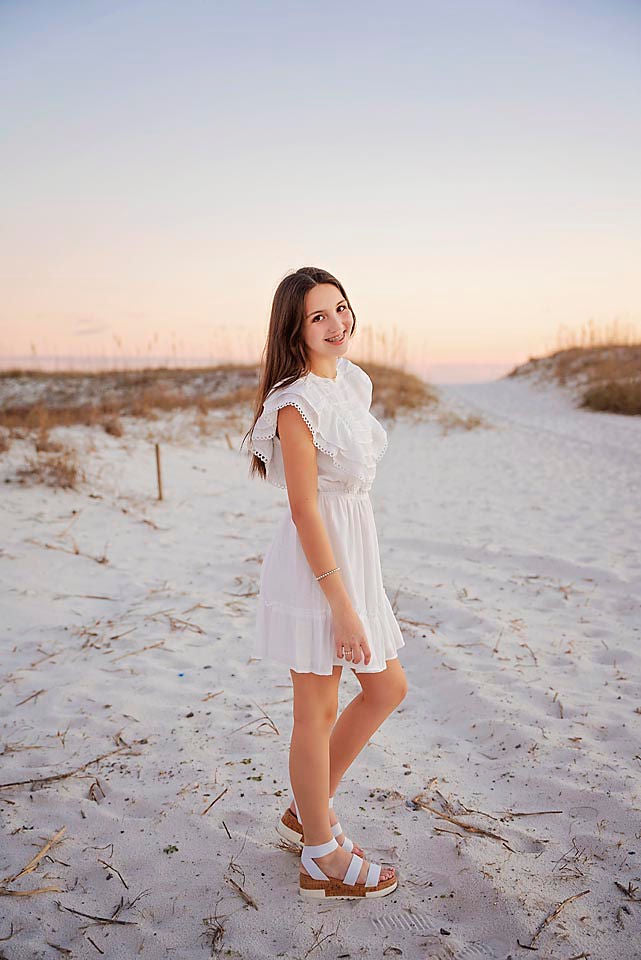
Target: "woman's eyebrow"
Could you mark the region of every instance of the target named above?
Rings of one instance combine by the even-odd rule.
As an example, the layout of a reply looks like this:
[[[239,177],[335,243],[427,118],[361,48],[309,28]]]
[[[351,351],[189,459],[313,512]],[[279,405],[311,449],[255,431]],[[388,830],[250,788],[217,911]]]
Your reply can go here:
[[[325,313],[326,311],[322,309],[318,310],[313,311],[306,316],[306,318],[308,318],[312,316],[315,316],[321,313]],[[335,306],[337,307],[339,305],[344,302],[346,302],[345,298],[343,298],[337,302]]]

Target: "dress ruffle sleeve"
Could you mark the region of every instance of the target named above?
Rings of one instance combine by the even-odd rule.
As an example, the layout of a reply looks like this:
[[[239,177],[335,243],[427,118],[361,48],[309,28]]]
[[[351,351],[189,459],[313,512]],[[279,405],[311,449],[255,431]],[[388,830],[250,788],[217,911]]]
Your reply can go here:
[[[371,408],[373,389],[373,384],[368,374],[360,367],[357,364],[351,363],[349,372],[349,376],[354,389],[358,392],[367,411]]]
[[[311,432],[314,444],[322,455],[328,457],[341,472],[357,481],[368,483],[374,479],[377,462],[383,455],[387,446],[387,434],[383,427],[370,413],[372,386],[369,376],[358,366],[350,362],[344,374],[348,381],[344,390],[336,391],[334,381],[324,382],[322,378],[304,377],[285,387],[274,387],[265,400],[262,411],[254,427],[248,448],[266,464],[267,479],[276,486],[286,487],[279,439],[276,435],[278,410],[286,406],[295,406]]]

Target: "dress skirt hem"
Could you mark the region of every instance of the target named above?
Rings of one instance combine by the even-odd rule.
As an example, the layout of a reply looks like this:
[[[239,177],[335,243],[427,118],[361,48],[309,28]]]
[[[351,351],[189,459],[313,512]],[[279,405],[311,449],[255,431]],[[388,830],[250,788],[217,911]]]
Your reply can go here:
[[[339,666],[348,667],[355,673],[374,673],[383,672],[387,667],[388,662],[392,660],[399,659],[397,654],[393,656],[387,657],[386,662],[384,667],[377,667],[373,669],[371,666],[371,660],[369,666],[358,669],[358,666],[347,660],[335,658],[334,666]],[[285,659],[282,660],[273,655],[266,657],[262,657],[257,654],[253,654],[252,659],[259,660],[266,659],[281,663],[285,663],[294,673],[313,673],[316,675],[322,675],[331,676],[331,671],[327,673],[316,671],[296,669],[286,663]]]
[[[371,653],[370,663],[365,667],[362,657],[360,663],[337,657],[335,653],[331,610],[326,612],[301,610],[279,602],[259,599],[256,624],[257,630],[252,657],[256,659],[271,659],[287,666],[298,673],[309,673],[330,676],[334,666],[347,666],[355,672],[373,673],[385,670],[387,661],[398,657],[397,651],[406,644],[388,598],[384,593],[383,601],[376,612],[355,609],[362,623]]]

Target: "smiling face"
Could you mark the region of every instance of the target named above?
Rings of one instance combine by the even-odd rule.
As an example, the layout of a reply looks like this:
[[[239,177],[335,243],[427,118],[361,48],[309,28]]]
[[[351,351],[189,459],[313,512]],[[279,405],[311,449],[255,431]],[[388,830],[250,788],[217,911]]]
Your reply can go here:
[[[311,369],[317,369],[323,375],[333,376],[337,358],[346,353],[353,322],[353,317],[347,301],[343,296],[339,288],[329,283],[318,283],[305,294],[302,333]],[[333,343],[328,341],[337,335],[339,339]]]

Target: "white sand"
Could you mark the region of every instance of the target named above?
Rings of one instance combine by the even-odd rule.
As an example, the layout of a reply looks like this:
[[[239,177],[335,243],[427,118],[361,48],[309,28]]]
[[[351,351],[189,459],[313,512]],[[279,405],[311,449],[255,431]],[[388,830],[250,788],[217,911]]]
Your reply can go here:
[[[16,875],[63,826],[65,834],[31,872],[7,885],[11,890],[58,887],[29,897],[1,897],[0,949],[10,959],[64,956],[48,942],[82,957],[200,958],[210,956],[216,916],[224,929],[215,947],[231,957],[521,958],[543,919],[564,899],[589,891],[564,907],[534,940],[540,958],[622,960],[641,957],[641,909],[615,884],[632,885],[641,897],[640,495],[641,419],[577,411],[561,390],[510,380],[439,388],[444,403],[462,414],[483,412],[491,428],[443,431],[437,421],[388,423],[390,444],[372,491],[386,587],[407,640],[399,655],[409,680],[409,693],[346,775],[335,806],[346,831],[375,859],[398,866],[400,884],[395,894],[381,900],[308,905],[297,898],[298,857],[282,847],[274,826],[287,805],[291,696],[290,675],[266,661],[247,662],[260,565],[286,494],[247,476],[247,461],[221,437],[200,437],[188,412],[149,425],[130,421],[121,439],[83,428],[51,432],[76,443],[90,479],[77,493],[2,483],[1,784],[65,773],[120,747],[120,752],[45,786],[0,789],[1,836],[0,879]],[[162,444],[165,502],[156,503],[153,447],[146,440],[169,430],[175,438]],[[17,441],[0,459],[0,480],[13,475],[29,444]],[[360,690],[355,677],[343,674],[341,708]],[[119,907],[120,925],[97,923],[69,909],[109,919]],[[492,832],[497,839],[464,830],[461,823]]]

